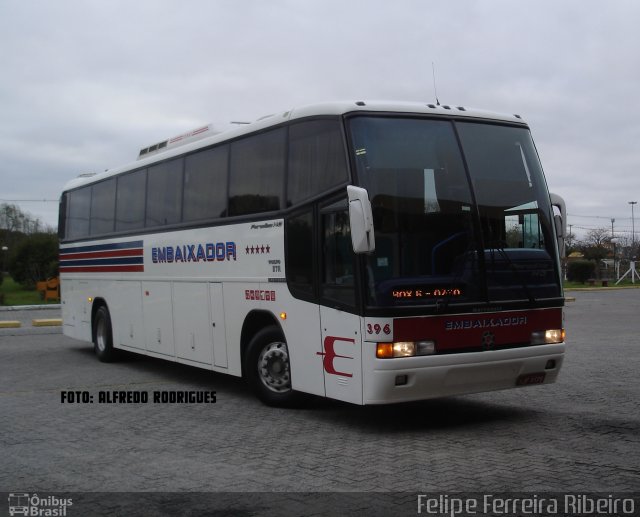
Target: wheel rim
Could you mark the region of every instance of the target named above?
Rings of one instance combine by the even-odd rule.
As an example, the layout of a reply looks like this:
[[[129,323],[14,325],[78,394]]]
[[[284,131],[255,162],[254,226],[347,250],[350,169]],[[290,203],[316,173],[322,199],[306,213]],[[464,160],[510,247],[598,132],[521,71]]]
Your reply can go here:
[[[98,318],[96,332],[96,344],[100,352],[104,352],[106,349],[106,324],[104,318]]]
[[[264,347],[258,359],[258,372],[261,382],[270,390],[277,393],[283,393],[291,390],[291,385],[288,352],[286,343],[282,342],[273,342]]]

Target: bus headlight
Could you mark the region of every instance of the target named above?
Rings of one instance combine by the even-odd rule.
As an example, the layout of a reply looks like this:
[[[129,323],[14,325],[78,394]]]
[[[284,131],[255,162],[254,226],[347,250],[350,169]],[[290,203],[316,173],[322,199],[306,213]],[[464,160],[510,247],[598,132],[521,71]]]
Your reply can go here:
[[[435,354],[435,342],[431,340],[424,340],[422,341],[406,341],[390,343],[377,343],[376,350],[376,357],[385,359],[390,358],[409,357]]]
[[[531,335],[531,344],[533,345],[562,343],[565,338],[565,329],[551,329],[547,330],[534,332]]]
[[[416,344],[416,355],[431,355],[435,353],[435,341],[429,340],[419,341]]]
[[[416,348],[414,342],[393,342],[393,357],[410,357],[416,355]]]

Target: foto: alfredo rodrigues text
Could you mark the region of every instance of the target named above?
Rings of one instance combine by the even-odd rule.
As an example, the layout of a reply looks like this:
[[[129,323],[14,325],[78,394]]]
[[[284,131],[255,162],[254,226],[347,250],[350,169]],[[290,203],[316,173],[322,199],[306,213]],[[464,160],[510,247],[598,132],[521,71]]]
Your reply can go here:
[[[99,391],[95,394],[88,391],[72,390],[63,390],[61,393],[61,403],[79,403],[90,404],[94,403],[105,404],[145,404],[149,403],[160,404],[209,404],[216,403],[216,391],[153,391],[119,390]]]

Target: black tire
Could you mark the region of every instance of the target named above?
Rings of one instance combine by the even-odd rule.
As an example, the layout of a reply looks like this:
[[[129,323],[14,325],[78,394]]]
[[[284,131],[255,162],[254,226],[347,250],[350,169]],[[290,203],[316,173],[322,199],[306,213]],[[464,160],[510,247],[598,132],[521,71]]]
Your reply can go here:
[[[113,362],[116,358],[116,351],[113,347],[112,325],[109,312],[106,306],[100,306],[96,312],[93,322],[93,336],[94,350],[98,358],[102,362]]]
[[[300,399],[299,394],[294,391],[291,386],[291,371],[287,345],[283,335],[276,326],[265,328],[256,334],[249,343],[244,359],[243,369],[245,378],[255,395],[264,403],[270,406],[289,407],[295,405]]]

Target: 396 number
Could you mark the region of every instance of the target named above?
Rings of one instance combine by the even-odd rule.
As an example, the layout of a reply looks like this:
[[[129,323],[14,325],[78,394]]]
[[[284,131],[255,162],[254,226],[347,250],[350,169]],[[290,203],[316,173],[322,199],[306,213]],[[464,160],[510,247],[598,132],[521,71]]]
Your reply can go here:
[[[381,325],[376,323],[377,324],[367,324],[367,333],[372,335],[373,334],[379,335],[382,331],[385,335],[389,335],[391,332],[390,324],[386,324],[382,327]]]

